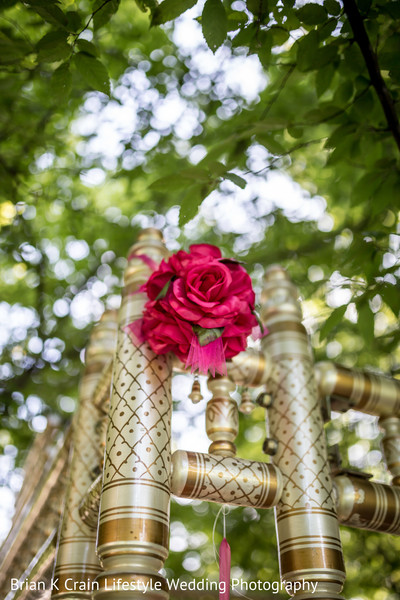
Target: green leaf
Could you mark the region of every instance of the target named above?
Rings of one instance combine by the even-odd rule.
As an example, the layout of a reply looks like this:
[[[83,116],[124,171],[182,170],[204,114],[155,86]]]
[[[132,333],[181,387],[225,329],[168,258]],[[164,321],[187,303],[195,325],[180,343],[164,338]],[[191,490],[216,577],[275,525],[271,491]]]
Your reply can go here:
[[[400,3],[398,0],[394,0],[384,5],[380,5],[379,7],[381,11],[390,15],[393,20],[395,20],[400,19]]]
[[[253,23],[248,26],[241,29],[237,35],[233,38],[232,42],[232,46],[235,47],[246,46],[250,46],[257,33],[257,29]]]
[[[350,102],[354,94],[354,86],[352,80],[345,80],[340,84],[336,90],[334,96],[332,100],[340,106],[344,106]]]
[[[396,318],[398,317],[400,309],[400,291],[398,286],[392,284],[386,283],[380,288],[379,292],[383,300],[392,311]]]
[[[66,16],[57,4],[59,3],[52,0],[26,0],[26,3],[30,5],[36,13],[40,15],[44,20],[53,25],[66,27],[68,22]]]
[[[311,31],[306,37],[301,40],[298,45],[297,57],[299,70],[304,72],[309,70],[320,69],[326,65],[331,64],[336,58],[338,54],[338,50],[337,46],[332,44],[323,46],[319,46],[319,37],[317,31]]]
[[[297,10],[297,15],[300,21],[308,25],[317,25],[323,22],[327,19],[327,13],[324,7],[318,4],[314,3],[307,3]]]
[[[54,71],[50,83],[52,94],[57,100],[67,100],[68,98],[71,87],[71,75],[68,64],[64,63]]]
[[[158,295],[156,296],[155,300],[159,300],[165,297],[171,284],[175,278],[173,275],[170,280],[168,280],[160,291]]]
[[[341,7],[340,3],[336,0],[324,0],[323,4],[328,13],[332,15],[337,16],[339,15],[341,11]]]
[[[258,56],[261,63],[264,68],[268,68],[270,66],[271,58],[271,52],[273,44],[273,35],[270,30],[266,31],[260,31],[257,37],[257,43],[256,47]]]
[[[205,169],[199,166],[182,169],[178,174],[174,173],[160,178],[154,181],[148,188],[161,191],[177,191],[190,185],[194,182],[203,183],[209,182],[210,178],[209,172]],[[226,168],[223,164],[223,172],[227,171]]]
[[[348,48],[344,50],[343,57],[343,61],[346,67],[347,68],[358,75],[365,69],[365,63],[363,57],[359,48],[357,44],[351,44]]]
[[[363,302],[358,305],[358,323],[359,329],[366,343],[369,345],[373,342],[374,338],[374,316],[369,305],[368,301],[364,300]]]
[[[11,40],[4,36],[0,33],[0,64],[8,65],[17,63],[24,58],[26,54],[29,50],[27,45],[24,41],[20,40]]]
[[[141,11],[143,12],[147,12],[147,10],[150,10],[152,14],[153,13],[157,7],[158,4],[156,0],[135,0],[136,4]]]
[[[273,38],[273,45],[276,46],[280,46],[284,44],[289,38],[290,37],[290,33],[286,28],[279,25],[272,25],[269,30],[270,34],[272,34]]]
[[[255,16],[258,21],[263,21],[267,17],[269,13],[268,4],[268,0],[247,0],[246,5],[248,10]]]
[[[74,61],[78,71],[89,86],[94,89],[109,95],[110,91],[110,83],[107,71],[104,65],[97,59],[83,52],[79,52],[74,57]]]
[[[335,18],[331,18],[319,26],[317,28],[320,41],[323,41],[329,37],[336,28],[337,26],[337,19]]]
[[[349,124],[341,125],[335,129],[332,134],[325,143],[325,147],[331,149],[335,148],[341,145],[346,138],[350,135],[354,140],[354,134],[358,126],[354,123]]]
[[[328,89],[332,81],[333,77],[335,73],[335,69],[332,64],[328,64],[323,68],[317,71],[316,76],[316,90],[319,97]]]
[[[151,23],[151,26],[159,25],[167,22],[176,18],[182,14],[187,10],[193,7],[197,2],[197,0],[163,0],[159,6],[154,10]]]
[[[190,185],[187,189],[183,196],[180,203],[179,222],[180,227],[188,222],[194,218],[197,214],[200,205],[204,197],[208,194],[208,190],[202,186],[198,185]]]
[[[347,304],[334,309],[328,318],[323,325],[320,330],[320,341],[324,340],[330,333],[342,320],[347,308]]]
[[[229,180],[236,185],[242,189],[246,188],[247,182],[244,178],[243,178],[234,173],[230,172],[226,173],[225,172],[224,178]]]
[[[97,30],[103,26],[108,23],[112,16],[117,12],[121,0],[110,0],[106,3],[102,0],[96,0],[96,1],[93,7],[93,25],[95,30]]]
[[[202,29],[203,35],[210,49],[214,52],[222,45],[225,40],[227,35],[228,25],[227,15],[226,14],[225,9],[221,0],[206,0],[202,15]]]
[[[78,39],[77,43],[77,47],[78,47],[80,51],[92,56],[96,57],[98,56],[98,52],[96,46],[92,43],[84,39]]]
[[[309,64],[313,59],[314,54],[316,53],[319,47],[319,37],[317,31],[311,31],[305,36],[300,39],[297,44],[297,52],[298,68],[302,71],[307,70]]]
[[[228,31],[236,31],[239,27],[244,26],[244,25],[247,21],[247,17],[245,13],[243,12],[237,11],[233,11],[228,14]]]
[[[17,3],[18,0],[0,0],[0,11],[3,10],[4,10],[13,6]]]
[[[53,62],[65,59],[69,56],[72,50],[71,46],[67,43],[68,33],[62,30],[58,30],[56,31],[51,31],[44,36],[37,44],[36,47],[39,61],[48,62]]]
[[[81,15],[76,11],[69,11],[66,13],[67,23],[67,30],[71,32],[76,32],[82,28],[82,22]]]
[[[280,142],[278,142],[275,138],[270,135],[266,134],[257,134],[257,140],[264,145],[271,154],[280,156],[286,153],[285,149]]]
[[[222,336],[225,327],[206,329],[208,328],[203,328],[197,325],[193,325],[193,330],[198,339],[200,346],[205,346],[214,341]]]
[[[352,201],[356,204],[367,201],[376,191],[382,184],[385,177],[383,174],[374,170],[368,172],[361,177],[354,185],[352,191]]]

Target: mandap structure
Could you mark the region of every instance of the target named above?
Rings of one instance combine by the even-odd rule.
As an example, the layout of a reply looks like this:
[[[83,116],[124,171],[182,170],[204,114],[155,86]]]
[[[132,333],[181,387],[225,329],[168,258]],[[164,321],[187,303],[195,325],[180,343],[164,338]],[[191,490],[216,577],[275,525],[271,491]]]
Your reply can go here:
[[[151,272],[148,262],[139,258],[145,255],[157,263],[169,255],[158,229],[143,230],[129,253],[120,312],[107,311],[92,332],[86,352],[86,362],[80,385],[79,405],[71,426],[58,445],[50,444],[58,432],[50,428],[36,438],[25,465],[26,478],[17,502],[13,526],[0,552],[0,587],[5,600],[30,600],[34,598],[114,600],[134,599],[168,600],[168,584],[160,572],[168,555],[170,495],[219,503],[275,510],[281,576],[296,600],[339,600],[346,575],[339,531],[339,524],[400,535],[400,403],[400,381],[379,375],[351,370],[329,363],[314,364],[295,286],[283,268],[272,265],[265,273],[261,302],[261,318],[269,333],[261,341],[261,350],[248,349],[227,362],[227,376],[210,377],[207,384],[212,395],[205,409],[205,428],[211,443],[208,453],[178,450],[171,455],[171,381],[174,371],[182,372],[184,366],[170,355],[156,355],[146,342],[133,342],[125,326],[141,316],[147,296],[139,289],[147,280]],[[323,428],[331,407],[341,412],[352,408],[380,417],[385,460],[392,477],[392,486],[368,480],[370,476],[342,469],[333,455],[329,457]],[[257,462],[236,456],[235,439],[238,433],[238,412],[252,410],[248,394],[244,394],[241,406],[230,396],[236,385],[265,388],[258,400],[265,409],[268,435],[263,447],[270,460]],[[49,582],[43,591],[34,582]],[[198,399],[195,385],[191,398]]]

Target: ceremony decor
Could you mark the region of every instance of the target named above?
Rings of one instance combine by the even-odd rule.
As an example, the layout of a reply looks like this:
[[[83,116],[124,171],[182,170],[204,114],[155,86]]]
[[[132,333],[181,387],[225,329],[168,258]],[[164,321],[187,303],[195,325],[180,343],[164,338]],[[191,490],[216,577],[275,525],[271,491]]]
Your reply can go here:
[[[58,600],[144,600],[166,600],[197,592],[219,591],[220,600],[229,600],[229,590],[288,592],[295,600],[342,600],[345,571],[339,524],[366,530],[400,535],[400,381],[382,375],[352,370],[326,362],[314,365],[297,291],[285,269],[274,264],[264,273],[260,317],[269,334],[262,337],[259,348],[240,349],[255,323],[254,294],[244,268],[235,261],[223,259],[217,247],[201,244],[170,256],[157,229],[143,229],[128,256],[120,313],[106,311],[90,337],[80,389],[80,404],[70,429],[52,460],[45,464],[34,458],[36,450],[27,460],[26,472],[44,469],[37,493],[27,477],[17,505],[13,526],[0,554],[0,586],[6,600],[31,600],[35,597]],[[219,581],[193,582],[171,580],[163,569],[168,557],[171,496],[220,504],[225,519],[219,559]],[[182,360],[191,361],[186,372],[202,366],[190,358],[192,340],[221,327],[221,334],[203,347],[220,339],[225,353],[226,374],[209,375],[207,383],[211,396],[204,408],[205,431],[211,442],[207,452],[179,449],[171,453],[172,373],[185,371]],[[231,505],[260,511],[274,507],[281,581],[243,581],[231,576],[224,507]],[[351,408],[378,417],[383,434],[383,455],[392,478],[391,485],[369,480],[371,475],[343,467],[335,448],[327,448],[323,422],[330,420],[330,408],[344,412]],[[256,403],[265,411],[266,435],[263,446],[268,461],[237,457],[235,441],[239,431],[239,412],[248,415],[255,406],[248,389],[258,390]],[[176,323],[170,330],[171,343],[151,335],[150,321],[157,318],[155,329],[172,320],[184,323],[186,344],[174,345],[181,329]],[[232,397],[238,386],[243,390],[241,405]],[[140,324],[143,334],[132,334],[132,323]],[[49,441],[49,437],[38,438],[36,449]]]
[[[218,247],[207,244],[191,245],[189,252],[179,251],[167,260],[163,260],[140,290],[146,293],[149,299],[145,306],[143,318],[127,326],[131,333],[140,339],[146,339],[155,353],[160,354],[172,352],[193,372],[227,375],[225,360],[235,356],[246,348],[247,338],[257,326],[257,320],[254,312],[255,306],[255,298],[250,278],[243,267],[236,260],[223,258]]]

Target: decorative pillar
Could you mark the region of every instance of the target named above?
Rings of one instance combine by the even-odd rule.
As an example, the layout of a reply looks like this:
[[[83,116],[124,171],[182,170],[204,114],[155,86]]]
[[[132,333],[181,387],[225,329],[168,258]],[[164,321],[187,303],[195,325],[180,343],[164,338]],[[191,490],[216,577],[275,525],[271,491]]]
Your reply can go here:
[[[125,327],[142,316],[146,295],[138,290],[151,274],[151,261],[158,263],[168,254],[158,230],[150,229],[141,232],[135,245],[131,248],[124,277],[125,284],[119,316],[118,340],[114,366],[101,500],[98,539],[98,554],[105,571],[97,579],[98,589],[94,591],[94,598],[103,600],[126,597],[130,600],[147,598],[152,599],[168,598],[166,582],[159,572],[168,554],[171,456],[170,451],[170,428],[172,404],[170,387],[172,370],[169,357],[156,355],[145,341],[133,342]]]
[[[397,416],[386,417],[379,420],[379,424],[384,433],[382,440],[382,448],[387,467],[393,477],[392,484],[397,486],[400,485],[400,418]]]
[[[102,317],[100,321],[94,328],[86,352],[85,369],[81,382],[79,394],[79,405],[73,424],[72,450],[69,482],[58,544],[54,576],[54,580],[58,588],[54,587],[52,597],[58,599],[91,598],[91,584],[96,576],[101,570],[96,554],[96,534],[81,521],[79,513],[79,503],[92,481],[97,468],[101,461],[103,448],[96,427],[99,415],[93,403],[93,394],[104,367],[113,355],[115,347],[116,324],[114,311],[107,311]],[[73,590],[76,585],[79,591]],[[81,590],[83,584],[86,590]]]
[[[216,376],[218,377],[208,379],[208,387],[213,395],[207,404],[206,413],[206,431],[207,435],[212,441],[209,450],[210,454],[231,457],[236,455],[236,447],[234,441],[238,433],[238,407],[236,401],[231,398],[230,393],[234,391],[236,387],[234,383],[224,376]]]
[[[270,333],[261,342],[273,364],[267,388],[273,399],[272,405],[268,410],[271,436],[279,442],[273,461],[281,471],[283,478],[283,490],[281,499],[276,508],[276,518],[281,577],[285,582],[303,582],[302,591],[294,593],[296,600],[338,600],[345,577],[338,522],[332,496],[332,483],[328,465],[326,444],[314,375],[314,366],[306,332],[301,322],[301,310],[297,299],[298,293],[284,269],[275,265],[266,272],[262,300],[262,318]],[[316,591],[306,591],[306,582],[316,584]]]

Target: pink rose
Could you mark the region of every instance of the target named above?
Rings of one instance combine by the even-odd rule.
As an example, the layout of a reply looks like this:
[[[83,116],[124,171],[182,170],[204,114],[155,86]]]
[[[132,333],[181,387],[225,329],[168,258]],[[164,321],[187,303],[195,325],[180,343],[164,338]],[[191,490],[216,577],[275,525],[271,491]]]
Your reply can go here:
[[[171,313],[165,310],[160,302],[148,302],[143,316],[142,333],[152,349],[157,354],[164,354],[168,352],[174,352],[182,362],[186,360],[189,350],[193,334],[192,326],[187,322],[181,320]]]
[[[246,348],[247,337],[258,323],[253,313],[255,298],[250,278],[243,267],[233,260],[222,259],[220,249],[207,243],[190,246],[190,252],[180,251],[161,263],[158,269],[150,277],[145,287],[149,300],[146,305],[143,320],[143,334],[155,352],[161,355],[172,350],[183,362],[187,360],[194,336],[203,335],[203,330],[214,329],[219,330],[222,357],[231,358]],[[203,340],[206,355],[209,344]]]
[[[221,258],[221,252],[217,247],[207,244],[199,244],[190,246],[190,253],[181,250],[171,256],[168,261],[162,260],[157,270],[152,274],[147,282],[143,287],[143,289],[151,300],[155,300],[163,289],[165,285],[175,277],[183,274],[190,265],[209,261],[213,258]]]

